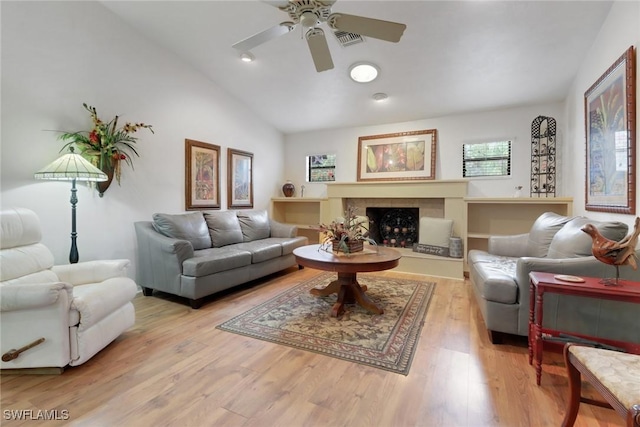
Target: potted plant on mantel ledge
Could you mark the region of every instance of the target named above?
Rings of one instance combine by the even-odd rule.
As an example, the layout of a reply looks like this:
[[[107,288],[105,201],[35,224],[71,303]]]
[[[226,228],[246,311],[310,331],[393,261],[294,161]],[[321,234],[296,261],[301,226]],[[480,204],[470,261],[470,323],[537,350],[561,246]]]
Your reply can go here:
[[[118,128],[118,115],[105,124],[97,115],[96,108],[83,103],[83,107],[89,112],[94,126],[90,131],[65,132],[57,138],[65,142],[61,152],[73,144],[79,149],[80,154],[105,173],[108,177],[108,181],[96,183],[101,198],[115,177],[120,186],[121,172],[121,161],[125,162],[133,169],[132,155],[140,157],[134,146],[138,139],[131,134],[140,129],[148,129],[153,133],[152,126],[141,122],[137,123],[126,122],[124,126]]]
[[[377,245],[375,241],[369,237],[368,226],[370,222],[369,218],[365,216],[363,217],[356,215],[356,208],[352,207],[348,207],[343,218],[337,218],[328,225],[322,224],[316,229],[324,235],[321,247],[325,248],[330,243],[333,252],[342,252],[346,254],[363,251],[364,249],[364,242],[366,241],[373,245]]]

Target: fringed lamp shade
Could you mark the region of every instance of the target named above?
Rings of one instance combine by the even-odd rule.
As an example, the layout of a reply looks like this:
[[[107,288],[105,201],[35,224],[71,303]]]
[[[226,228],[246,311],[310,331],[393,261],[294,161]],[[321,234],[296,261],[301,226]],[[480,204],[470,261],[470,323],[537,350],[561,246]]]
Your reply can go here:
[[[34,174],[35,179],[58,180],[72,180],[102,182],[108,179],[107,175],[94,166],[80,155],[73,152],[73,148],[70,148],[71,152],[60,157],[45,167]]]

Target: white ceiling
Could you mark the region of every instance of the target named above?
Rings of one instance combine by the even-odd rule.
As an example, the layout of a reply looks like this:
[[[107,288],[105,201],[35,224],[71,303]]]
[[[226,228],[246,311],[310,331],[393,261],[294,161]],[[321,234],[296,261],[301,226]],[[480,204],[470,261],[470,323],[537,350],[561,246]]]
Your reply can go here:
[[[285,134],[314,130],[402,122],[462,113],[558,101],[564,100],[571,83],[609,11],[612,2],[582,1],[382,1],[339,0],[331,7],[333,11],[404,23],[407,27],[399,43],[392,43],[369,38],[363,43],[343,48],[323,23],[335,68],[321,73],[316,72],[306,43],[299,28],[253,49],[256,60],[248,64],[240,61],[238,52],[231,47],[234,43],[289,19],[287,14],[264,2],[256,1],[102,1],[104,5],[148,38],[172,51],[250,107],[259,115]],[[350,64],[364,60],[376,63],[382,69],[379,78],[370,84],[358,84],[347,78]],[[386,92],[390,97],[384,102],[374,102],[371,97],[376,92]]]

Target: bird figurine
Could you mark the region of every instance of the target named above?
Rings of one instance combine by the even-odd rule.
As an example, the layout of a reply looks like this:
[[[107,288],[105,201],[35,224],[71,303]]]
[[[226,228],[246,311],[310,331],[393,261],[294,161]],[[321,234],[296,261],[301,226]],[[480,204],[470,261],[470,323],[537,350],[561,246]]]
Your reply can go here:
[[[640,217],[636,217],[633,231],[620,241],[613,241],[603,236],[595,226],[591,224],[587,224],[580,229],[592,237],[592,253],[596,259],[606,264],[615,266],[616,270],[615,280],[609,279],[603,280],[603,283],[610,285],[617,285],[619,278],[619,267],[622,265],[630,265],[635,271],[637,267],[636,246],[638,242],[638,237],[640,233]]]

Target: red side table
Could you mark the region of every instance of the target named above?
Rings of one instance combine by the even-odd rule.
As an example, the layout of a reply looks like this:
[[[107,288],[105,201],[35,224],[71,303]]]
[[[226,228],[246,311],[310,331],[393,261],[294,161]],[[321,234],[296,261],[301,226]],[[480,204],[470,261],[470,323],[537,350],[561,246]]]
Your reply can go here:
[[[528,346],[529,354],[529,365],[535,362],[536,376],[536,384],[540,385],[542,369],[542,358],[544,342],[542,335],[552,337],[557,336],[561,333],[567,333],[574,336],[621,348],[630,353],[640,354],[640,343],[634,343],[612,340],[564,331],[543,328],[543,305],[544,294],[548,292],[559,294],[581,296],[601,299],[625,301],[640,304],[640,283],[621,279],[618,285],[603,285],[600,278],[581,277],[585,282],[573,282],[556,279],[558,275],[553,273],[530,272],[530,300]],[[562,346],[555,343],[558,350],[561,350]],[[636,327],[640,328],[640,318]]]

